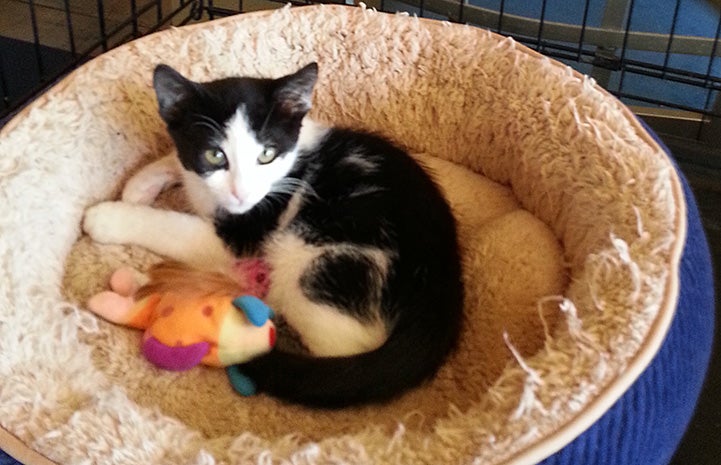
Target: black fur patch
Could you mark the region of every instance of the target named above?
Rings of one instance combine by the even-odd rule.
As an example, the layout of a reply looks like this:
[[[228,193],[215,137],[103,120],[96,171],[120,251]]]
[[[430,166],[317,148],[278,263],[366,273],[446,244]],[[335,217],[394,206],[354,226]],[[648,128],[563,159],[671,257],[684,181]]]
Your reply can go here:
[[[234,215],[222,210],[215,213],[214,226],[218,235],[235,255],[240,256],[259,253],[263,243],[268,237],[270,233],[276,229],[279,216],[286,207],[290,199],[288,194],[274,194],[273,202],[265,201],[260,203],[244,215]]]
[[[376,316],[372,312],[373,308],[379,306],[383,280],[383,274],[377,263],[365,254],[333,251],[327,251],[317,258],[303,275],[301,279],[301,287],[305,295],[312,301],[327,304],[340,309],[361,320],[369,320]]]

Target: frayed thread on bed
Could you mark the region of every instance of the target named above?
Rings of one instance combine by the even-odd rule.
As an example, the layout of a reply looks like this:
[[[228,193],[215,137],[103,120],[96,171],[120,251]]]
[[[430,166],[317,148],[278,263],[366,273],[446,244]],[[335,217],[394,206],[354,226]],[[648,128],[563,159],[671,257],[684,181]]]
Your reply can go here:
[[[532,410],[537,410],[545,414],[548,413],[537,397],[536,392],[539,386],[543,385],[543,381],[537,371],[531,368],[524,360],[520,353],[511,342],[507,331],[503,331],[503,338],[506,345],[511,352],[523,371],[527,374],[518,406],[511,416],[511,420],[517,420],[521,418]]]

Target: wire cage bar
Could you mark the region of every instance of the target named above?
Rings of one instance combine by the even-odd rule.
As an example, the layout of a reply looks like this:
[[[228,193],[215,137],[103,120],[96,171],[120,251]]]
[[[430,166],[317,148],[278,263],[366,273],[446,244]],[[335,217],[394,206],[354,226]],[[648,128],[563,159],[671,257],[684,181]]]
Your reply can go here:
[[[0,122],[4,121],[18,109],[62,76],[89,59],[116,46],[169,25],[182,25],[192,21],[200,20],[203,14],[203,2],[199,0],[65,0],[61,2],[50,0],[0,0],[0,8],[5,14],[0,17]]]
[[[366,0],[366,6],[388,12],[405,12],[419,16],[478,26],[506,35],[546,55],[562,61],[588,75],[630,105],[640,115],[668,130],[698,141],[721,142],[721,0]],[[24,36],[17,40],[0,20],[0,119],[7,116],[63,74],[88,59],[119,44],[169,25],[178,25],[251,11],[278,7],[289,2],[282,0],[64,0],[55,9],[56,23],[64,23],[62,46],[50,43],[51,36],[43,28],[43,17],[57,0],[0,0],[4,4],[14,4],[13,12],[25,9],[25,17],[4,20],[16,29],[24,27]],[[290,0],[292,4],[331,3],[353,4],[359,0]],[[19,76],[12,59],[34,64],[25,72],[31,76]],[[88,34],[88,16],[96,18],[92,34]],[[77,6],[84,1],[87,5],[84,10]],[[18,80],[26,86],[19,91]],[[25,55],[18,58],[20,48]]]

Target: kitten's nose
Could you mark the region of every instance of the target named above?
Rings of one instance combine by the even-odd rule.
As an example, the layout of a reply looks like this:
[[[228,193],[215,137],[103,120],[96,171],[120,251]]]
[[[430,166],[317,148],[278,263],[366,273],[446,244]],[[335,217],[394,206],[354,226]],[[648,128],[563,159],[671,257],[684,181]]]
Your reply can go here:
[[[247,192],[243,189],[233,185],[231,188],[231,195],[241,203],[245,201],[245,200],[248,196]]]

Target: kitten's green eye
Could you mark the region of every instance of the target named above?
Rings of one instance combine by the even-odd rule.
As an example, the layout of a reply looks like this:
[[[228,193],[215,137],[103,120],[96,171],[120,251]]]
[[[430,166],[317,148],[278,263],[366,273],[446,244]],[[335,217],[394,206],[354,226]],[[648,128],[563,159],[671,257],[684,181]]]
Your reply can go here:
[[[224,167],[227,163],[227,159],[225,154],[222,150],[218,149],[206,149],[203,155],[206,162],[215,167]]]
[[[271,162],[278,156],[278,150],[274,147],[268,146],[263,149],[261,154],[259,155],[257,160],[259,164],[267,164]]]

